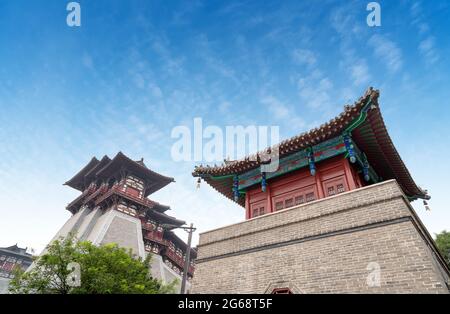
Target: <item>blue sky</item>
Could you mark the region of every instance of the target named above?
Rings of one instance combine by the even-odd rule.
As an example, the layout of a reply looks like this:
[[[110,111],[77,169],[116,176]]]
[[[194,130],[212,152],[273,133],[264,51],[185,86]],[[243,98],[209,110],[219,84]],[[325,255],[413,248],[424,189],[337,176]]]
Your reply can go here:
[[[1,0],[0,5],[0,227],[0,246],[18,244],[41,250],[70,215],[64,208],[79,193],[61,185],[80,169],[92,156],[115,155],[119,150],[136,159],[143,157],[150,168],[176,178],[176,183],[153,195],[153,199],[172,206],[171,214],[194,224],[202,231],[244,219],[244,210],[206,186],[196,191],[194,179],[190,176],[194,162],[173,162],[169,153],[172,145],[171,130],[178,125],[192,126],[194,117],[201,117],[207,125],[279,125],[282,139],[320,125],[340,112],[344,104],[354,102],[370,85],[381,90],[381,109],[392,138],[415,180],[432,194],[431,212],[426,212],[419,201],[413,204],[431,233],[450,228],[450,212],[447,204],[449,165],[450,71],[450,3],[446,1],[381,1],[382,27],[369,28],[366,23],[366,1],[138,1],[112,0],[80,1],[82,27],[69,28],[66,23],[66,0]]]

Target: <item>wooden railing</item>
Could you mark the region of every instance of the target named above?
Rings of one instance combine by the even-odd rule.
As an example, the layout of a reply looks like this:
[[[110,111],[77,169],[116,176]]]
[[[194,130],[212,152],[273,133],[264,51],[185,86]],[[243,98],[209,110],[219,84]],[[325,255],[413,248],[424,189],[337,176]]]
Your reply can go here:
[[[163,236],[161,232],[159,235],[159,233],[152,231],[147,231],[149,232],[144,232],[143,238],[156,242],[163,245],[167,247],[169,246],[169,242],[167,240],[163,239]]]
[[[184,258],[176,254],[174,250],[171,249],[171,243],[167,240],[163,238],[163,232],[157,232],[151,224],[141,220],[142,229],[144,229],[143,236],[144,238],[149,240],[163,245],[167,247],[164,254],[169,259],[182,269],[184,269]],[[150,200],[146,198],[142,199],[128,193],[122,190],[122,186],[118,185],[111,188],[105,193],[96,201],[96,205],[98,204],[112,195],[115,194],[121,195],[134,200],[138,203],[146,206],[153,207],[154,203]],[[191,264],[188,271],[189,274],[193,274],[194,268]]]
[[[112,187],[96,201],[96,205],[97,205],[101,202],[109,197],[114,194],[117,194],[125,197],[129,199],[133,200],[137,203],[146,206],[148,206],[149,202],[147,202],[147,199],[142,199],[130,193],[128,193],[122,190],[123,187],[121,185],[117,185]]]
[[[72,207],[76,205],[80,202],[83,204],[85,203],[85,198],[89,198],[96,189],[96,186],[90,186],[90,187],[84,190],[81,195],[80,195],[74,200],[65,207],[68,208]]]
[[[85,199],[84,203],[87,203],[99,196],[100,196],[107,191],[107,188],[105,186],[101,186],[97,189]]]
[[[167,257],[178,266],[183,270],[184,268],[185,259],[176,254],[177,253],[169,248],[165,251],[165,256]],[[188,273],[192,275],[194,272],[195,269],[191,264],[188,269]]]

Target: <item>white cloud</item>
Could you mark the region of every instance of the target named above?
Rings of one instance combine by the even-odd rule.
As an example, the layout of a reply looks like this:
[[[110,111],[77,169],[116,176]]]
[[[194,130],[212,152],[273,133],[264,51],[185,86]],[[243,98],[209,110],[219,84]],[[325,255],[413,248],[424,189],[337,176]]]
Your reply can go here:
[[[429,24],[423,23],[419,23],[417,26],[419,30],[419,34],[423,34],[427,33],[430,29],[431,28],[427,25]]]
[[[386,65],[389,71],[396,72],[401,69],[403,63],[402,54],[400,49],[395,43],[384,36],[376,34],[371,37],[368,42],[370,46],[374,49],[375,55],[383,61]]]
[[[364,84],[368,82],[370,78],[369,70],[367,65],[365,61],[362,60],[355,64],[351,66],[350,70],[351,72],[351,76],[354,81],[354,85],[360,85]]]
[[[145,80],[141,73],[134,73],[133,78],[135,84],[138,88],[143,89],[145,86]]]
[[[157,84],[153,83],[149,83],[148,86],[149,89],[152,95],[156,98],[162,98],[163,96],[162,90],[160,88]]]
[[[410,11],[413,19],[412,24],[416,26],[418,31],[419,39],[418,50],[420,54],[424,57],[426,63],[429,65],[433,64],[439,60],[439,55],[436,49],[435,44],[435,40],[433,36],[429,35],[431,31],[430,26],[424,21],[426,17],[423,12],[422,6],[420,2],[415,2],[411,7]]]
[[[268,95],[270,96],[266,96],[261,99],[261,102],[268,107],[269,111],[273,114],[276,119],[284,119],[288,117],[289,115],[289,111],[287,107],[279,100],[273,96]]]
[[[237,84],[239,84],[239,80],[237,77],[234,69],[223,61],[215,51],[212,44],[208,38],[205,34],[199,34],[197,41],[198,49],[198,54],[209,68],[224,77],[228,78],[232,80]]]
[[[313,65],[316,63],[317,59],[315,55],[312,51],[305,49],[297,49],[293,51],[292,56],[293,60],[297,63],[302,64]]]
[[[154,38],[152,45],[153,50],[159,55],[164,63],[164,68],[168,74],[173,75],[179,75],[183,73],[183,65],[184,61],[183,57],[177,57],[173,55],[173,50],[171,49],[169,41],[165,38]]]
[[[433,37],[429,36],[425,40],[421,41],[418,48],[420,53],[424,56],[426,61],[428,64],[432,64],[438,61],[439,57],[436,52],[435,49],[435,41]]]
[[[303,119],[295,114],[295,112],[291,106],[285,104],[281,101],[272,95],[261,97],[263,98],[259,101],[266,106],[268,110],[273,116],[276,120],[283,121],[288,127],[292,126],[296,129],[303,127],[305,123]]]
[[[93,68],[93,62],[92,58],[89,54],[85,53],[84,53],[82,58],[82,62],[83,66],[85,66],[87,68],[92,70]]]
[[[219,110],[221,113],[225,113],[228,112],[229,108],[233,107],[231,103],[227,101],[224,101],[219,104]]]
[[[316,109],[316,108],[327,107],[331,104],[331,98],[329,94],[333,87],[333,83],[331,82],[329,78],[323,76],[321,72],[316,70],[311,73],[313,74],[300,78],[298,82],[299,93],[300,97],[308,107]]]

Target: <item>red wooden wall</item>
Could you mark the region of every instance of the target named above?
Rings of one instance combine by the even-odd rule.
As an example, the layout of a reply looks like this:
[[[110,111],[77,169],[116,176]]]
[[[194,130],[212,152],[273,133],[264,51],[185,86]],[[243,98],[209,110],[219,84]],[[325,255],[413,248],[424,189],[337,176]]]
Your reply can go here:
[[[346,158],[342,156],[338,156],[316,164],[316,175],[312,177],[309,171],[309,166],[282,176],[268,180],[266,192],[262,192],[260,185],[246,191],[246,219],[248,219],[268,213],[308,202],[358,188],[363,186],[363,182],[356,171]]]

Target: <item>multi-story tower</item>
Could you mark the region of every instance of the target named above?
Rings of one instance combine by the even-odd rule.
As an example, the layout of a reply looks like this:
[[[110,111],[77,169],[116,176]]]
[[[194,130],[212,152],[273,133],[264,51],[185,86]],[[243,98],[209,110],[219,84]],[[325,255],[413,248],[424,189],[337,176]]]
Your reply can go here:
[[[370,89],[353,105],[347,106],[340,115],[317,128],[281,142],[278,146],[270,148],[255,155],[213,167],[196,167],[193,174],[245,208],[246,221],[200,234],[198,249],[197,269],[192,292],[227,293],[233,292],[256,293],[387,292],[449,292],[449,270],[431,237],[410,204],[415,199],[429,200],[429,195],[415,183],[393,144],[382,118],[378,102],[379,94],[377,90]],[[269,172],[267,163],[273,162],[274,151],[279,159],[279,166]]]
[[[174,279],[181,279],[183,271],[187,246],[172,230],[186,223],[166,214],[170,207],[151,200],[147,197],[175,180],[157,173],[149,169],[142,160],[134,161],[120,152],[112,159],[105,155],[100,161],[95,157],[71,179],[64,184],[80,191],[82,193],[66,207],[73,215],[66,223],[53,239],[64,237],[71,233],[81,240],[87,240],[99,245],[114,242],[123,247],[132,249],[133,253],[143,258],[149,253],[153,253],[152,262],[152,273],[154,277],[162,279],[166,284]],[[192,278],[194,270],[194,260],[197,252],[191,248],[191,263],[188,273],[188,279]]]

